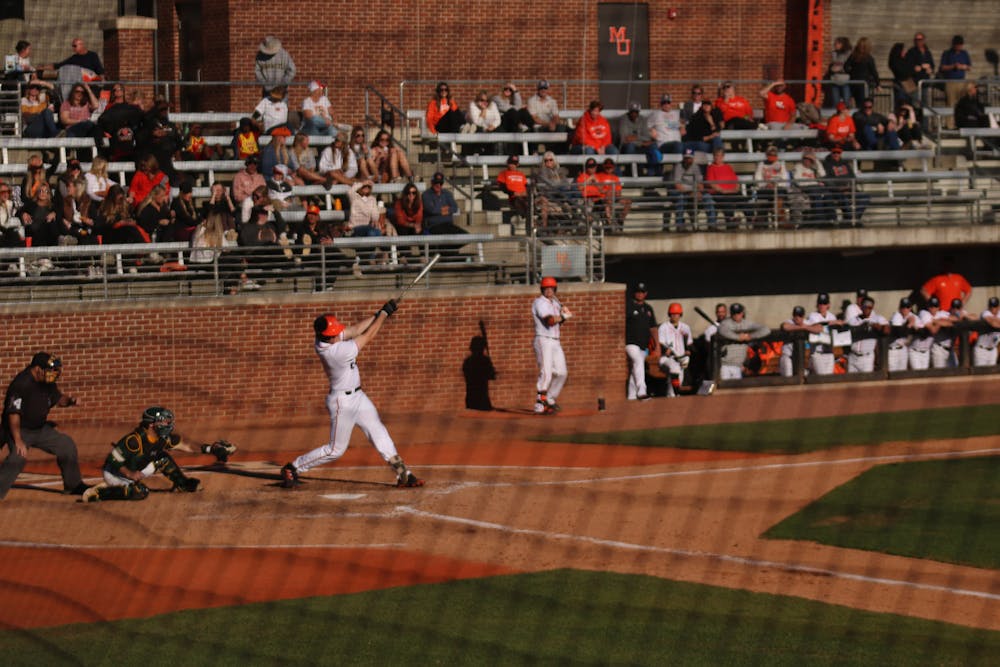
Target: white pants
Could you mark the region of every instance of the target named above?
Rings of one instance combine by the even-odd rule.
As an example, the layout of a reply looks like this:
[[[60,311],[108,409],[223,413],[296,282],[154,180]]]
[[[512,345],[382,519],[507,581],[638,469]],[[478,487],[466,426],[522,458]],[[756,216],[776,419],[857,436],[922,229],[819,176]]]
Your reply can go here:
[[[304,472],[312,468],[338,460],[346,452],[354,426],[357,425],[377,450],[386,462],[397,455],[397,450],[373,403],[361,389],[348,394],[343,391],[334,391],[328,394],[326,401],[331,420],[331,429],[329,442],[297,458],[292,464],[298,472]]]
[[[625,349],[630,368],[630,373],[627,388],[627,400],[634,400],[639,396],[643,396],[647,395],[647,389],[645,379],[645,364],[648,350],[637,345],[631,344],[627,344]]]
[[[677,359],[676,357],[670,356],[662,356],[659,361],[659,366],[668,375],[676,376],[680,379],[680,383],[683,384],[685,369]]]
[[[929,368],[930,362],[930,354],[929,350],[923,349],[924,350],[911,347],[909,350],[909,365],[912,370],[925,370]]]
[[[889,372],[897,372],[907,370],[908,362],[908,349],[905,345],[900,347],[889,347],[887,354],[887,363]]]
[[[129,479],[120,475],[104,470],[102,474],[104,481],[108,486],[119,487],[127,486],[133,484],[134,480]],[[141,472],[143,480],[144,479],[153,475],[156,471],[155,465],[151,461]]]
[[[794,367],[792,355],[786,355],[782,354],[779,359],[779,370],[782,377],[791,377],[794,373]],[[786,345],[790,345],[792,343],[785,343]]]
[[[814,374],[819,375],[831,375],[834,371],[834,355],[829,352],[813,352],[810,357],[810,366]]]
[[[978,346],[974,346],[972,351],[973,365],[977,367],[993,366],[997,364],[998,356],[997,348],[983,348]]]
[[[937,343],[934,343],[931,348],[931,361],[933,368],[947,368],[953,365],[951,361],[952,352],[950,347],[946,347]]]
[[[720,367],[720,380],[731,380],[742,379],[743,376],[742,371],[742,366],[730,364],[722,364]]]
[[[558,339],[540,336],[536,336],[533,344],[539,369],[539,374],[536,386],[538,393],[546,393],[550,403],[554,402],[560,393],[567,378],[567,369],[565,355]]]
[[[848,356],[848,373],[869,373],[874,371],[874,365],[875,357],[874,353],[860,354],[856,354],[852,352]]]

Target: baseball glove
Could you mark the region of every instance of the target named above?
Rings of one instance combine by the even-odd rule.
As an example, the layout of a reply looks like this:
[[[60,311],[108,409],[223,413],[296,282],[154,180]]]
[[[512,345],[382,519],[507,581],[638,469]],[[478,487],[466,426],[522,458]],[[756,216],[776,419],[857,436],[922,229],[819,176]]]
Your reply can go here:
[[[223,463],[227,462],[230,455],[234,454],[237,450],[236,446],[224,439],[220,439],[212,443],[201,444],[201,449],[202,453],[214,455],[218,462]]]

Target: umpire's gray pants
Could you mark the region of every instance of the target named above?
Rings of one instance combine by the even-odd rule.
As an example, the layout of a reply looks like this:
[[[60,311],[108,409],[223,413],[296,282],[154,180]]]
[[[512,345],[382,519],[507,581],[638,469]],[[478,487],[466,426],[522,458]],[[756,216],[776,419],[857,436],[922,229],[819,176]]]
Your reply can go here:
[[[77,487],[82,481],[78,460],[77,445],[69,436],[47,424],[39,429],[21,428],[21,436],[27,447],[40,449],[55,456],[60,469],[65,490],[69,491]],[[5,461],[0,466],[0,501],[4,498],[27,462],[26,458],[19,455],[14,448],[13,436],[7,435],[9,453]]]

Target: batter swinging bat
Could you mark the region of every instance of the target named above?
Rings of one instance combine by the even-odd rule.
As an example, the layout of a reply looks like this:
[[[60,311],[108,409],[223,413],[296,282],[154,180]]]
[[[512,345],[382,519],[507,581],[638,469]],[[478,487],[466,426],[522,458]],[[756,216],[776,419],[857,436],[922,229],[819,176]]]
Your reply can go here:
[[[696,306],[695,305],[694,310],[710,324],[715,325],[718,323],[714,319],[710,318],[700,307]]]
[[[407,286],[403,288],[399,295],[395,297],[395,301],[397,302],[401,301],[406,293],[422,279],[423,279],[433,266],[440,258],[440,254],[435,254],[428,263],[412,281]]]

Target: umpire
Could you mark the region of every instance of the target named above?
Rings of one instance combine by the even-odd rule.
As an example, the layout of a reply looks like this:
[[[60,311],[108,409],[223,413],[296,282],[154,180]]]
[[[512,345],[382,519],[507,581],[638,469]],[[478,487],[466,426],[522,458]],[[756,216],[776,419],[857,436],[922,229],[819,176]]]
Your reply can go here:
[[[10,451],[0,468],[0,501],[4,498],[25,465],[29,447],[38,448],[55,456],[61,472],[65,493],[79,495],[89,487],[82,482],[76,444],[69,436],[56,430],[55,425],[47,419],[52,406],[67,407],[77,404],[75,398],[60,391],[56,383],[61,373],[62,365],[59,358],[45,352],[38,352],[32,359],[30,365],[18,374],[7,388],[0,431],[0,443],[6,444]]]

